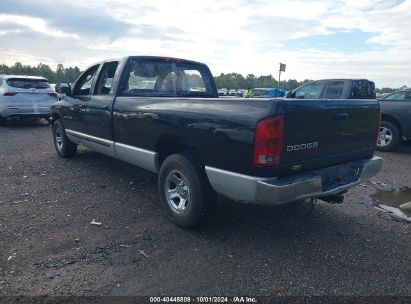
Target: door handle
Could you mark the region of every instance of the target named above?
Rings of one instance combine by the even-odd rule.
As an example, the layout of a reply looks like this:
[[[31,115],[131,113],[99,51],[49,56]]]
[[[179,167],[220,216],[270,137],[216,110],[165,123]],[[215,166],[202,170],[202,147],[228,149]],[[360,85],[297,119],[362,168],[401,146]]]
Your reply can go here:
[[[129,120],[129,116],[126,114],[120,114],[121,119],[124,120]]]
[[[339,113],[335,115],[332,117],[336,120],[342,121],[343,120],[347,120],[349,116],[349,114],[347,113]]]

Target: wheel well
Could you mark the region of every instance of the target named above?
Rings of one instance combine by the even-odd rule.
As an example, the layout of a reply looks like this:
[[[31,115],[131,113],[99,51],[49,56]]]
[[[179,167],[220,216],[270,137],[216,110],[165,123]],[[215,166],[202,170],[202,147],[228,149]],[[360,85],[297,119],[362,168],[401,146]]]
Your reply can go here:
[[[158,151],[158,165],[160,168],[162,164],[167,157],[173,154],[185,152],[186,153],[188,153],[197,159],[201,161],[201,159],[195,148],[189,145],[190,144],[182,143],[181,141],[169,139],[163,139],[158,141],[156,145],[155,150]]]
[[[386,121],[391,123],[395,125],[398,129],[400,133],[400,138],[402,134],[402,129],[401,124],[397,121],[399,120],[397,120],[391,116],[385,115],[383,114],[381,118],[382,121]]]

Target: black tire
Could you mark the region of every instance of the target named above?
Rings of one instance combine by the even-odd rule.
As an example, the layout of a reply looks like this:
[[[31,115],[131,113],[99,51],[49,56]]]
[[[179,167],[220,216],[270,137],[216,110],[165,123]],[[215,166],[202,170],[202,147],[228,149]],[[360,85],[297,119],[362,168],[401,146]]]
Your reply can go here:
[[[390,122],[386,121],[381,121],[380,137],[377,144],[377,150],[386,152],[391,151],[399,145],[401,139],[401,135],[400,131],[396,125]]]
[[[55,121],[52,127],[53,139],[54,145],[57,152],[62,158],[68,158],[72,157],[76,154],[77,150],[77,144],[74,143],[69,140],[65,132],[65,130],[61,120],[56,120],[58,121]]]
[[[166,158],[160,170],[158,181],[158,188],[161,202],[167,214],[172,222],[179,226],[186,228],[191,228],[201,224],[212,215],[216,202],[216,194],[210,186],[203,167],[195,158],[189,154],[184,153],[180,154],[174,154]],[[174,200],[170,197],[175,194]]]

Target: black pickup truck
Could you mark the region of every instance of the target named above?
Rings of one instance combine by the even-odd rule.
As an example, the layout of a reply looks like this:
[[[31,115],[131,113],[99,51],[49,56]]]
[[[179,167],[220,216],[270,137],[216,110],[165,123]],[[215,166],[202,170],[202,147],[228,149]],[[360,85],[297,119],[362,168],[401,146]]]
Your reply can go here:
[[[60,157],[71,157],[75,155],[78,144],[159,174],[158,189],[162,204],[173,222],[184,227],[193,227],[205,219],[212,213],[217,193],[241,202],[276,205],[290,202],[300,199],[317,197],[330,202],[340,202],[345,191],[376,174],[381,169],[382,159],[373,155],[376,145],[380,113],[378,101],[372,100],[339,100],[331,101],[295,99],[247,99],[243,98],[219,99],[212,75],[207,66],[201,63],[173,58],[135,56],[96,64],[87,69],[71,87],[68,83],[57,84],[56,90],[67,95],[52,107],[51,121],[55,147]]]

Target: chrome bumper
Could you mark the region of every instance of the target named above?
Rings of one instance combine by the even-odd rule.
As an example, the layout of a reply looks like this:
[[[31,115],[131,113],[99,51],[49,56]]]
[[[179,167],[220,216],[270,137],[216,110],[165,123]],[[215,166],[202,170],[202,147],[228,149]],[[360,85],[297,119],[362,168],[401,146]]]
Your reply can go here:
[[[353,187],[375,175],[380,171],[383,161],[381,157],[374,156],[373,158],[354,161],[334,166],[293,175],[282,178],[261,178],[244,175],[231,172],[206,166],[206,172],[212,188],[217,192],[238,201],[269,205],[280,205],[300,199],[333,195],[341,193]],[[332,174],[332,172],[345,172],[346,174],[337,180]],[[332,180],[327,182],[325,179]]]

